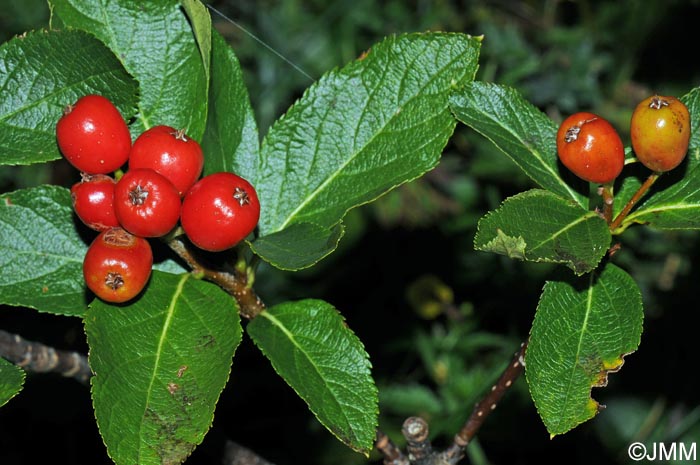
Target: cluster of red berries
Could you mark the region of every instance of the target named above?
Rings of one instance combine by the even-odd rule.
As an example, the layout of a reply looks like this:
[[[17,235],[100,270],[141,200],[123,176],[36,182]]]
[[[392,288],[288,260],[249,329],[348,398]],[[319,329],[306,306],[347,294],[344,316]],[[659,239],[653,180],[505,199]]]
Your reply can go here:
[[[638,161],[656,173],[666,172],[678,166],[686,156],[690,137],[690,116],[687,107],[679,100],[673,97],[654,95],[640,102],[634,111],[631,119],[630,132],[632,146]],[[559,128],[556,141],[559,158],[563,165],[579,177],[587,181],[602,184],[612,183],[619,175],[625,163],[624,147],[620,137],[612,125],[601,117],[592,113],[580,112],[570,116],[564,120]]]
[[[260,207],[256,192],[251,184],[236,174],[221,172],[202,177],[204,158],[200,144],[186,135],[185,131],[162,125],[147,129],[132,142],[128,126],[118,110],[109,99],[99,95],[87,95],[66,108],[56,127],[58,146],[67,161],[81,172],[82,180],[71,187],[73,210],[84,224],[100,233],[90,245],[83,263],[83,273],[87,285],[98,297],[110,302],[124,302],[133,298],[144,288],[151,274],[153,255],[147,238],[161,237],[173,231],[179,222],[190,241],[198,247],[208,251],[220,251],[233,247],[250,234],[257,225]],[[128,161],[128,171],[119,171]],[[109,175],[117,171],[117,179]]]

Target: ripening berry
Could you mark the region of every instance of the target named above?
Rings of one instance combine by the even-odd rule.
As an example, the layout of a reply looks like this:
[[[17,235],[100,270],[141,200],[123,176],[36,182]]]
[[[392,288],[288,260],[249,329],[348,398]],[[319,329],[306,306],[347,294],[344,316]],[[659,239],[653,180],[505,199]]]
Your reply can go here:
[[[105,174],[113,172],[126,163],[131,146],[131,136],[125,120],[109,99],[99,95],[87,95],[65,108],[64,114],[59,120],[56,127],[56,135],[59,148],[69,163],[82,172],[89,174]]]
[[[690,116],[687,107],[679,100],[673,97],[654,95],[640,102],[633,113],[631,120],[630,131],[632,145],[637,158],[640,162],[653,171],[658,172],[668,171],[679,165],[685,157],[688,150],[690,135]]]
[[[97,231],[102,231],[120,226],[115,213],[114,202],[115,180],[109,176],[100,174],[94,175],[83,174],[81,181],[75,184],[71,188],[71,196],[73,208],[76,214],[85,225]]]
[[[184,130],[177,130],[169,126],[160,125],[151,128],[143,132],[134,142],[129,157],[129,169],[146,168],[152,169],[170,180],[182,196],[199,178],[202,172],[204,160],[202,149],[199,143],[185,134]]]
[[[609,122],[597,115],[586,112],[580,112],[570,116],[563,121],[559,128],[556,141],[558,154],[562,164],[579,177],[587,181],[600,184],[611,183],[620,173],[624,165],[624,147],[620,137],[615,129]]]
[[[129,169],[117,183],[115,189],[115,212],[122,227],[131,233],[143,237],[160,237],[171,231],[177,224],[180,214],[181,201],[180,196],[173,184],[165,177],[150,169]]]
[[[153,257],[150,245],[146,239],[131,234],[120,228],[113,228],[100,233],[89,247],[83,262],[83,273],[85,281],[89,289],[102,300],[115,303],[125,302],[133,298],[140,293],[147,283],[150,277],[153,261]]]
[[[204,177],[200,180],[188,191],[183,199],[181,218],[181,225],[187,236],[197,247],[209,251],[221,251],[232,247],[247,237],[256,227],[260,213],[260,206],[256,191],[250,183],[243,178],[235,174],[226,172],[219,172]]]

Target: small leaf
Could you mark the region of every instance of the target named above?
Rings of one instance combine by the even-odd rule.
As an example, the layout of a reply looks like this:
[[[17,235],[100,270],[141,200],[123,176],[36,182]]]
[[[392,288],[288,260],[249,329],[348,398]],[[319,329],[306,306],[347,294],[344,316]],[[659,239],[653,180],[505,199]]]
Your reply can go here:
[[[308,223],[297,223],[279,232],[259,238],[251,244],[252,251],[263,259],[279,269],[295,271],[312,266],[335,250],[345,231],[341,223],[329,228]]]
[[[649,172],[644,166],[634,166],[636,165],[641,165],[636,163],[628,167],[625,167],[623,174],[615,184],[613,211],[613,217],[617,216],[625,206],[626,203],[632,198],[644,181],[644,176],[648,176]],[[599,202],[601,197],[597,196],[596,200]]]
[[[433,416],[444,415],[444,408],[441,399],[431,389],[424,385],[420,384],[399,384],[395,385],[382,386],[380,390],[380,404],[382,407],[382,412],[390,411],[393,413],[408,416],[416,415],[418,412]]]
[[[688,159],[689,168],[691,169],[700,163],[700,87],[696,87],[680,99],[688,108],[690,116],[691,136],[689,144]]]
[[[355,450],[368,454],[373,446],[378,419],[378,394],[370,372],[371,365],[361,342],[345,323],[341,315],[328,303],[317,300],[284,303],[264,311],[248,324],[247,332],[272,364],[274,368],[308,405],[319,421],[344,443]]]
[[[78,31],[40,31],[20,36],[0,46],[0,85],[3,97],[0,101],[0,165],[23,165],[50,161],[61,157],[56,142],[55,127],[66,105],[73,103],[80,97],[87,94],[100,94],[110,98],[126,119],[133,115],[136,102],[137,85],[111,51],[91,35]]]
[[[514,89],[494,84],[479,82],[474,82],[454,93],[450,99],[450,105],[458,120],[475,130],[494,143],[498,148],[515,162],[530,178],[540,186],[567,199],[571,199],[582,206],[587,205],[588,188],[586,183],[585,190],[586,195],[572,188],[569,184],[576,183],[583,187],[582,181],[576,180],[571,175],[565,182],[559,169],[556,145],[557,128],[552,120],[526,100]]]
[[[0,358],[0,406],[4,405],[21,391],[23,387],[25,378],[25,371],[4,359]]]
[[[252,108],[240,65],[233,51],[220,34],[214,31],[212,45],[211,77],[207,125],[202,142],[202,147],[205,154],[204,175],[219,172],[232,172],[249,180],[254,176],[259,164],[259,136]]]
[[[680,180],[668,187],[652,195],[624,220],[623,226],[633,223],[647,224],[659,229],[680,230],[680,229],[693,230],[700,229],[700,165],[697,165]],[[664,180],[662,176],[656,184],[660,184]]]
[[[0,196],[0,291],[0,303],[33,308],[43,312],[72,316],[82,316],[87,306],[82,266],[87,247],[75,229],[70,193],[67,189],[55,186],[42,186],[34,188],[7,193]]]
[[[117,465],[157,465],[182,463],[202,440],[212,423],[215,406],[229,376],[233,354],[241,339],[241,329],[235,301],[216,285],[195,279],[186,274],[178,276],[155,271],[146,292],[137,300],[127,305],[111,305],[98,300],[91,304],[85,319],[85,328],[90,349],[89,361],[94,374],[92,381],[92,397],[98,426],[110,456]]]
[[[579,275],[594,270],[610,246],[611,236],[606,221],[595,212],[585,210],[573,202],[565,200],[550,192],[542,190],[530,190],[507,199],[498,209],[488,214],[479,221],[478,228],[474,243],[476,249],[498,253],[517,259],[539,262],[564,263]]]
[[[50,0],[53,13],[65,26],[90,32],[105,43],[121,60],[128,72],[138,80],[140,87],[137,119],[132,126],[132,132],[138,134],[155,125],[166,125],[185,130],[189,136],[200,141],[204,130],[207,112],[207,81],[202,57],[189,22],[178,0],[128,0],[101,2],[90,0]]]
[[[462,34],[424,33],[389,37],[373,47],[366,55],[341,69],[329,72],[307,90],[288,112],[273,125],[263,143],[258,173],[249,173],[250,182],[256,186],[261,202],[260,232],[262,236],[280,231],[295,223],[309,222],[328,227],[337,224],[349,209],[371,201],[397,186],[420,176],[436,165],[442,151],[454,129],[455,123],[447,105],[448,93],[474,78],[480,41]]]
[[[526,357],[526,374],[531,394],[540,415],[548,431],[552,436],[564,433],[596,415],[601,408],[597,402],[591,398],[591,388],[606,386],[608,374],[621,368],[625,356],[635,351],[639,345],[642,331],[643,311],[640,291],[633,279],[623,270],[608,263],[602,270],[581,278],[571,278],[564,281],[551,281],[546,284],[540,300],[531,331]]]

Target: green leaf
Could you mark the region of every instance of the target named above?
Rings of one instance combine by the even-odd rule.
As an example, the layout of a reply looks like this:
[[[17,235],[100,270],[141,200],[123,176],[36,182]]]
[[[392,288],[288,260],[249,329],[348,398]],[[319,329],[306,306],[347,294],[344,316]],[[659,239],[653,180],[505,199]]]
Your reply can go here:
[[[62,114],[64,107],[86,94],[101,94],[111,99],[126,119],[133,115],[136,102],[137,84],[128,74],[114,54],[97,39],[81,31],[38,31],[17,37],[0,46],[0,132],[0,165],[24,165],[49,161],[62,157],[56,143],[55,127]]]
[[[210,65],[212,49],[212,21],[206,6],[198,0],[179,0],[190,22],[201,56],[206,78],[209,79],[210,71]]]
[[[319,421],[344,443],[355,450],[368,454],[373,446],[378,420],[378,394],[370,372],[371,365],[361,342],[345,323],[341,315],[328,303],[317,299],[283,303],[262,312],[247,325],[247,332],[272,364],[274,368],[308,405]]]
[[[696,87],[680,99],[688,108],[690,116],[691,136],[689,144],[688,161],[690,168],[700,164],[700,87]]]
[[[248,180],[256,173],[260,161],[259,152],[259,136],[252,108],[240,65],[233,51],[220,34],[214,32],[212,43],[211,77],[207,125],[202,142],[205,159],[204,174],[220,172],[233,172]]]
[[[613,218],[618,215],[624,207],[627,202],[632,198],[644,181],[644,177],[649,175],[648,169],[635,163],[625,168],[625,173],[615,182],[614,191]],[[595,200],[598,205],[600,205],[601,196],[596,194]]]
[[[539,262],[564,263],[578,275],[594,270],[610,246],[611,235],[606,222],[598,213],[582,209],[578,204],[564,199],[548,191],[540,190],[530,190],[507,199],[498,209],[488,214],[479,221],[478,228],[474,243],[477,250],[495,252],[515,259]]]
[[[312,266],[335,250],[345,231],[341,223],[329,228],[309,223],[297,223],[279,232],[259,238],[251,244],[252,251],[274,266],[280,269],[294,271]]]
[[[84,320],[89,348],[89,361],[94,374],[92,381],[92,397],[98,426],[110,456],[117,465],[181,464],[203,439],[212,422],[215,406],[229,376],[233,354],[241,339],[241,329],[235,301],[216,285],[195,279],[187,274],[178,276],[155,271],[146,292],[137,300],[127,305],[111,305],[98,300],[92,303]]]
[[[307,222],[329,227],[338,223],[349,209],[371,201],[397,186],[420,176],[436,165],[442,151],[454,129],[455,123],[447,105],[448,93],[472,79],[476,70],[480,40],[461,34],[425,33],[389,37],[371,48],[368,54],[340,69],[329,72],[307,90],[285,115],[276,122],[263,142],[259,170],[248,179],[256,186],[262,205],[259,227],[263,236],[278,232],[295,223]]]
[[[140,87],[137,119],[132,126],[132,132],[138,134],[155,125],[168,125],[179,129],[184,128],[189,136],[197,140],[201,140],[206,121],[207,109],[207,81],[202,57],[191,26],[178,0],[125,0],[105,2],[96,2],[92,0],[50,0],[54,14],[65,26],[88,31],[104,42],[121,60],[128,72],[136,78]]]
[[[698,165],[682,179],[663,190],[652,195],[624,220],[622,226],[626,227],[633,223],[647,224],[659,229],[678,230],[693,230],[700,229],[700,165]],[[663,182],[663,175],[658,182]]]
[[[0,406],[4,405],[21,391],[23,387],[25,378],[25,371],[4,359],[0,358]]]
[[[640,291],[633,279],[623,270],[608,263],[602,270],[581,278],[572,278],[561,281],[551,281],[546,284],[540,300],[531,331],[526,357],[526,375],[532,397],[539,413],[548,431],[552,436],[566,432],[596,415],[601,408],[597,402],[591,398],[591,388],[605,386],[608,374],[621,368],[625,356],[635,351],[639,345],[642,331],[643,311]]]
[[[431,389],[424,385],[420,384],[398,384],[394,385],[382,386],[380,390],[380,403],[383,413],[389,412],[410,416],[420,413],[432,416],[444,415],[444,410],[442,400]]]
[[[0,196],[0,291],[0,303],[33,308],[43,312],[73,316],[83,316],[87,305],[82,265],[87,246],[78,234],[75,227],[70,193],[67,189],[55,186],[41,186],[34,188],[7,193]]]
[[[504,86],[480,82],[474,82],[453,94],[450,100],[451,108],[458,120],[477,131],[492,142],[509,157],[539,186],[583,206],[587,205],[588,187],[570,176],[565,180],[560,172],[556,146],[556,136],[557,128],[554,122],[525,99],[514,89]],[[570,186],[575,183],[583,187],[583,191],[575,190]]]

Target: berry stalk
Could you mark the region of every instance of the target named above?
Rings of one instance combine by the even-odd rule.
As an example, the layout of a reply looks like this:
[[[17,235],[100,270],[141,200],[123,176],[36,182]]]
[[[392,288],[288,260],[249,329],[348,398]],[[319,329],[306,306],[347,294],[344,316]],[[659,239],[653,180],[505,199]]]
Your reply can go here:
[[[613,183],[607,183],[601,187],[601,193],[603,200],[603,216],[607,224],[610,225],[613,220],[613,208],[614,200],[613,187]]]
[[[614,233],[620,226],[623,220],[625,219],[632,209],[647,192],[659,177],[661,173],[655,172],[650,175],[630,199],[619,214],[615,218],[610,225],[609,229]]]
[[[215,283],[235,298],[239,305],[239,312],[245,317],[249,319],[253,319],[266,308],[265,304],[261,300],[252,287],[249,281],[250,277],[247,271],[241,271],[237,265],[235,273],[211,269],[202,264],[188,249],[180,237],[170,240],[167,244],[172,250],[190,266],[192,272],[207,280]]]

